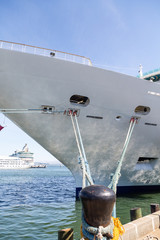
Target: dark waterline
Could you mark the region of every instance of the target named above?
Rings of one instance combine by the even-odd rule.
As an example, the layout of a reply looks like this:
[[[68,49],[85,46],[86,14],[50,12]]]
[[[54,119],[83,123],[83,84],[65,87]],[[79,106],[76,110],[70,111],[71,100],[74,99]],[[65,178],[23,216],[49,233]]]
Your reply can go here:
[[[58,235],[57,233],[59,229],[71,227],[74,228],[74,239],[80,239],[81,213],[81,205],[80,201],[75,202],[75,182],[70,172],[65,167],[49,166],[45,169],[8,170],[1,170],[0,173],[0,239],[3,240],[39,239],[56,240]],[[133,194],[117,198],[117,215],[123,224],[129,222],[130,220],[129,212],[132,207],[141,207],[142,209],[143,216],[150,213],[150,203],[160,203],[160,193],[153,193],[151,194]]]

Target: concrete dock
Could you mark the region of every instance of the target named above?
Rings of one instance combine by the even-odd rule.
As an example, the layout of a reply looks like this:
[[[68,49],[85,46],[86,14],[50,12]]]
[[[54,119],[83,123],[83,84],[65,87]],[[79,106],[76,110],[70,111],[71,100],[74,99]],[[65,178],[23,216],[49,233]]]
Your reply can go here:
[[[160,211],[158,211],[156,212],[138,219],[123,225],[125,229],[125,233],[121,236],[120,236],[119,240],[157,240],[155,239],[160,240]]]

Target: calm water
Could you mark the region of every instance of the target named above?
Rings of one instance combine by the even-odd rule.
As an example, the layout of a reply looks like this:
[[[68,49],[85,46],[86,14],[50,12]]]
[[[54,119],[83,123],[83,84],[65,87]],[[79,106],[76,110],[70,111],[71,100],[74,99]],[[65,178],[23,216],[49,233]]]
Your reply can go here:
[[[74,228],[74,239],[80,239],[81,211],[81,205],[79,201],[75,203],[75,182],[70,172],[64,167],[57,167],[49,166],[45,169],[10,170],[1,170],[0,173],[0,240],[20,240],[22,239],[55,240],[59,237],[57,233],[59,229],[71,227]],[[143,215],[150,214],[150,203],[160,203],[160,193],[156,194],[145,194],[121,197],[117,198],[117,215],[123,224],[129,221],[129,210],[133,207],[141,207]]]

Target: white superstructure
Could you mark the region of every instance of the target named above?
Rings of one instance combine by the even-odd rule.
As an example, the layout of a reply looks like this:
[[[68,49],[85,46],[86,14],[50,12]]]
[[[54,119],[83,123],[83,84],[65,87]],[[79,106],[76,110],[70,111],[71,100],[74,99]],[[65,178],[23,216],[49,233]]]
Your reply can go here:
[[[145,76],[138,78],[94,67],[87,58],[61,52],[18,44],[11,43],[0,41],[0,109],[10,109],[3,113],[60,161],[71,170],[75,178],[77,188],[82,186],[82,172],[78,160],[79,154],[70,117],[68,113],[70,109],[77,112],[78,120],[86,154],[90,167],[91,173],[95,183],[100,184],[108,185],[110,181],[110,174],[115,171],[127,133],[131,117],[136,116],[139,120],[135,127],[124,161],[119,183],[119,187],[143,186],[160,186],[160,110],[159,106],[160,98],[160,82],[151,79],[157,74],[151,72],[152,77],[145,80]]]
[[[25,145],[21,151],[14,151],[16,152],[9,156],[0,156],[0,170],[3,169],[20,169],[31,168],[34,164],[33,153],[29,152],[27,145],[26,143]]]

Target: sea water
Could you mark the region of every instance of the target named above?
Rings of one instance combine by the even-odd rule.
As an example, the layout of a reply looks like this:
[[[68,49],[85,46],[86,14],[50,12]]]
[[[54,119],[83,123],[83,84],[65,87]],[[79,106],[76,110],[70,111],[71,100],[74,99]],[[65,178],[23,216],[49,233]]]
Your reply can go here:
[[[15,240],[28,239],[32,240],[36,239],[41,240],[58,240],[58,230],[65,228],[72,227],[74,230],[74,239],[76,240],[80,239],[81,213],[81,205],[80,201],[75,202],[75,182],[73,177],[68,169],[64,167],[54,166],[47,166],[47,168],[41,169],[11,170],[0,170],[0,240]],[[150,214],[150,203],[160,203],[160,193],[156,193],[154,194],[135,194],[117,198],[117,215],[123,224],[129,222],[130,218],[130,209],[134,207],[141,207],[143,215]]]

